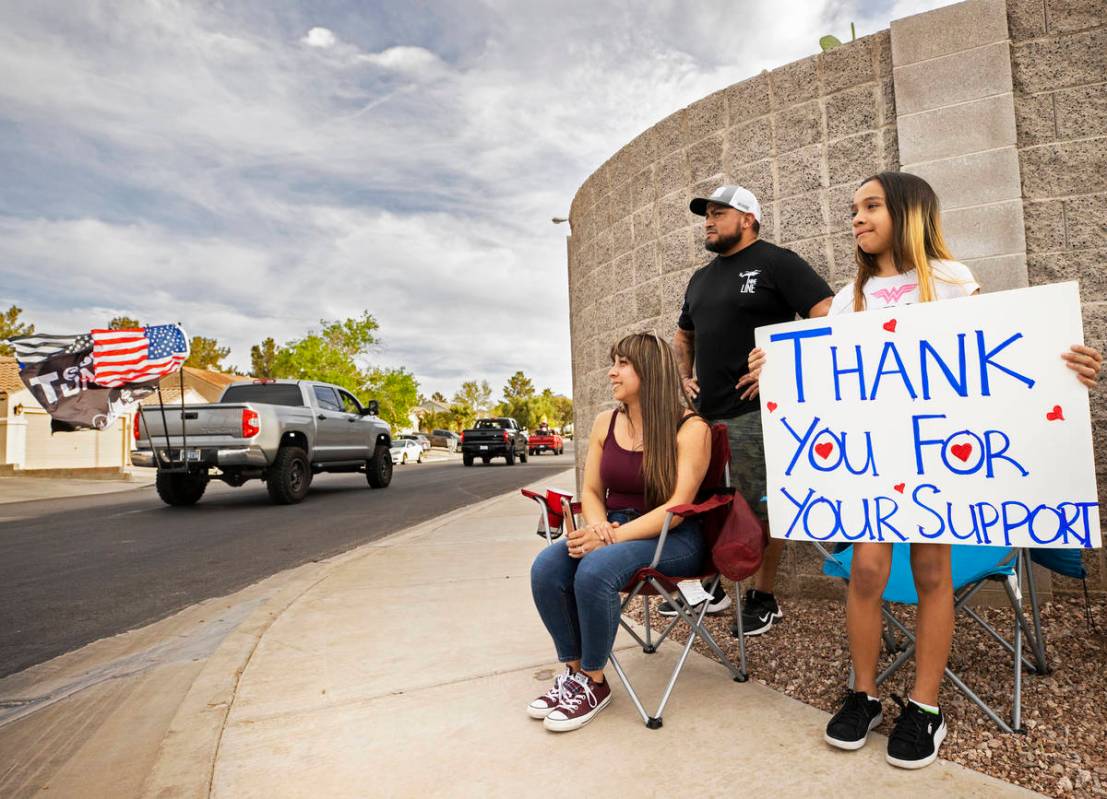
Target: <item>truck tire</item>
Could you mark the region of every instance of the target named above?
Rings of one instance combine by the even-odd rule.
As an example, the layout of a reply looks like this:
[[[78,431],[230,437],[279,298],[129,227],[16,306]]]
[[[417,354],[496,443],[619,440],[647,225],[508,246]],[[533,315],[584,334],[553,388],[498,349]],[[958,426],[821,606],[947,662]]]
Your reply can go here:
[[[266,478],[267,489],[273,503],[282,505],[297,504],[303,500],[307,493],[311,482],[311,468],[305,451],[301,447],[286,446],[279,449],[273,463],[268,470]]]
[[[509,447],[505,455],[506,464],[510,466],[515,464],[516,458],[514,447]]]
[[[473,455],[466,452],[463,456],[463,462],[464,466],[469,467],[473,466],[474,459]]]
[[[374,489],[385,488],[390,485],[393,474],[393,466],[390,452],[388,447],[380,445],[375,448],[373,457],[366,462],[366,476],[368,485]]]
[[[156,489],[159,496],[165,504],[172,506],[189,506],[197,503],[205,491],[208,480],[207,474],[165,473],[159,471],[156,476]]]
[[[524,464],[528,462],[528,455],[525,451],[521,451],[519,455],[520,462]]]

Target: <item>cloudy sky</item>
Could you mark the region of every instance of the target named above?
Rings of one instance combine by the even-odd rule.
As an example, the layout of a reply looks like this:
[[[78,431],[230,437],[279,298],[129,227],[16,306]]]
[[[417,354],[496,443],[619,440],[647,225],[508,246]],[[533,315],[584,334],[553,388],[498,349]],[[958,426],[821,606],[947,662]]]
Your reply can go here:
[[[270,335],[282,343],[327,320],[371,312],[382,325],[376,363],[414,371],[424,393],[452,393],[464,378],[488,379],[497,390],[517,368],[560,393],[571,390],[564,225],[556,225],[582,181],[623,144],[673,111],[721,87],[813,53],[823,33],[846,38],[853,20],[860,36],[887,27],[890,20],[946,4],[943,0],[853,0],[696,3],[497,0],[444,2],[120,0],[0,4],[0,308],[17,303],[42,332],[79,332],[124,313],[150,323],[182,321],[190,333],[213,337],[233,349],[229,361],[246,369],[251,345]]]

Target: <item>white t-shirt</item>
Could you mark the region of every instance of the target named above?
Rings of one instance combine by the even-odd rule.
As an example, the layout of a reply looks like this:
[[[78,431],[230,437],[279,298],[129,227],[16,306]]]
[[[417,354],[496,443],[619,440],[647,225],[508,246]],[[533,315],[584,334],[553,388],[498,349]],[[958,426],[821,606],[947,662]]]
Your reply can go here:
[[[862,286],[867,309],[878,309],[919,303],[918,278],[916,270],[912,269],[905,273],[887,277],[872,277]],[[934,292],[937,300],[969,296],[980,288],[969,268],[956,260],[931,261],[931,271],[934,278]],[[841,289],[834,297],[829,315],[852,312],[854,300],[854,287],[852,282]]]

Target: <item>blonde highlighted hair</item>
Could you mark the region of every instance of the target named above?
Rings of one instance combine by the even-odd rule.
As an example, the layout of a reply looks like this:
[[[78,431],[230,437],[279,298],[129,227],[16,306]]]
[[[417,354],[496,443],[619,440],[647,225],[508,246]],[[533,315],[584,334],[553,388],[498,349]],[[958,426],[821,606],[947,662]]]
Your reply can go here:
[[[885,203],[892,220],[892,239],[893,261],[898,272],[902,274],[913,269],[917,271],[919,298],[922,303],[936,300],[934,280],[953,281],[932,269],[931,260],[953,260],[942,235],[938,197],[929,184],[917,175],[901,172],[881,172],[862,181],[860,186],[874,180],[882,186],[885,196]],[[858,268],[854,284],[854,311],[865,310],[864,284],[878,273],[877,258],[856,247],[855,258]]]
[[[611,347],[610,356],[613,364],[618,357],[624,358],[632,365],[640,381],[639,400],[642,412],[643,472],[647,509],[658,507],[670,497],[675,489],[677,474],[677,430],[691,404],[684,391],[674,351],[668,342],[653,333],[635,333],[622,338]],[[625,405],[618,410],[626,411]]]

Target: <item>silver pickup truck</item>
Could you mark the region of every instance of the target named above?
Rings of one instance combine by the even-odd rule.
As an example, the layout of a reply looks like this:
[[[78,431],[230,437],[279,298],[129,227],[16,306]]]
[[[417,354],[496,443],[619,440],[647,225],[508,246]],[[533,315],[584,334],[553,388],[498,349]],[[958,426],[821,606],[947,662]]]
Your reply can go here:
[[[265,480],[271,499],[278,504],[300,503],[309,489],[313,475],[322,472],[364,472],[370,488],[386,488],[392,479],[391,428],[377,416],[377,402],[371,401],[365,409],[351,393],[333,384],[288,380],[257,380],[228,386],[217,404],[147,405],[135,415],[133,463],[137,466],[158,468],[156,487],[161,500],[170,505],[191,505],[199,501],[212,477],[236,487],[251,479]]]

